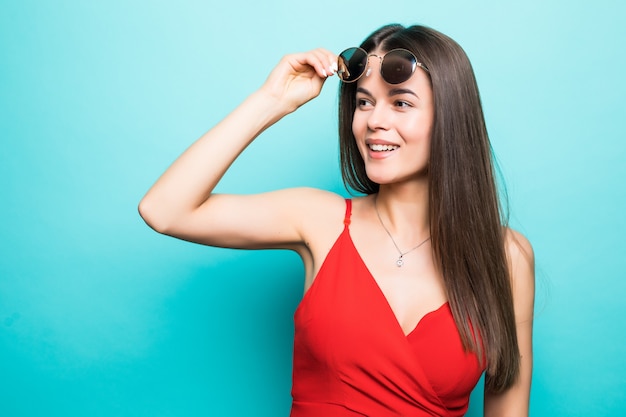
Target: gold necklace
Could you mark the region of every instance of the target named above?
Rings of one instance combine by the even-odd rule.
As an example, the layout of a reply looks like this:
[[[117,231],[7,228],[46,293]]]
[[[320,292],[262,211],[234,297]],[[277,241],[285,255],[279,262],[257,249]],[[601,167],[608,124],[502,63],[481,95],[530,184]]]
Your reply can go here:
[[[399,248],[392,236],[390,232],[385,225],[381,217],[377,207],[377,197],[376,195],[374,203],[376,213],[379,220],[383,228],[387,234],[390,238],[392,242],[399,254],[399,256],[395,263],[397,267],[402,267],[404,264],[404,255],[405,255],[417,249],[427,242],[431,238],[430,236],[420,243],[408,251],[402,252]]]

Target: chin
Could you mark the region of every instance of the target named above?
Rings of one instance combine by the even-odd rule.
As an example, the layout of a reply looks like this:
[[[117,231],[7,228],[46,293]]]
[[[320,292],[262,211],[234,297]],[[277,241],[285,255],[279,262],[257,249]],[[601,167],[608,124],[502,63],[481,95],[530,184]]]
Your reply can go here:
[[[374,183],[380,186],[381,185],[388,185],[397,183],[402,182],[398,179],[399,178],[380,175],[369,175],[368,173],[368,179]]]
[[[369,170],[366,169],[366,173],[369,180],[379,185],[384,184],[386,184],[394,182],[394,178],[387,174],[375,171]]]

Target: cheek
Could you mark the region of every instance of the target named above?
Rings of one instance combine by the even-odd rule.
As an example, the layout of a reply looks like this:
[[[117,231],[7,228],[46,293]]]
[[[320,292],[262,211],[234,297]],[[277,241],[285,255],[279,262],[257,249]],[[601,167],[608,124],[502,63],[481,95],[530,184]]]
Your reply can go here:
[[[358,139],[359,138],[363,136],[365,123],[364,122],[363,117],[359,116],[359,112],[355,112],[353,116],[352,123],[352,130],[354,137]]]
[[[427,118],[415,118],[406,121],[408,122],[402,125],[400,134],[408,141],[415,143],[423,144],[429,146],[430,142],[432,127],[432,122]]]
[[[352,131],[357,148],[362,157],[365,158],[366,151],[364,141],[367,135],[367,121],[363,116],[359,117],[358,112],[353,116],[352,125]]]
[[[361,137],[361,132],[359,127],[359,123],[357,118],[355,114],[352,119],[351,130],[352,130],[353,140],[360,155],[363,157],[363,150],[361,149],[360,142],[359,138]]]

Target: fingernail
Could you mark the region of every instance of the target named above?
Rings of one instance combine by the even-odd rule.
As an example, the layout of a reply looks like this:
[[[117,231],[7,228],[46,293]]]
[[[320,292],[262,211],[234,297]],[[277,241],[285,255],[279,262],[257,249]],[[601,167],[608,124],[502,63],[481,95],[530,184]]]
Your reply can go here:
[[[324,77],[328,77],[327,72],[326,74],[326,70],[323,70],[322,72]]]
[[[335,74],[338,70],[338,67],[337,62],[333,62],[332,66],[331,66],[333,74],[334,72]]]

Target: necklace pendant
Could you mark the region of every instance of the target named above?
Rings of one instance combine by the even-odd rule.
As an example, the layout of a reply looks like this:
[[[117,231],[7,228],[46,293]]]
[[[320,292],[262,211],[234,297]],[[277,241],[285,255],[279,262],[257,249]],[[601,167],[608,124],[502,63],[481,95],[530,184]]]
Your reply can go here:
[[[397,267],[402,267],[404,263],[403,257],[401,256],[397,259],[396,264]]]

